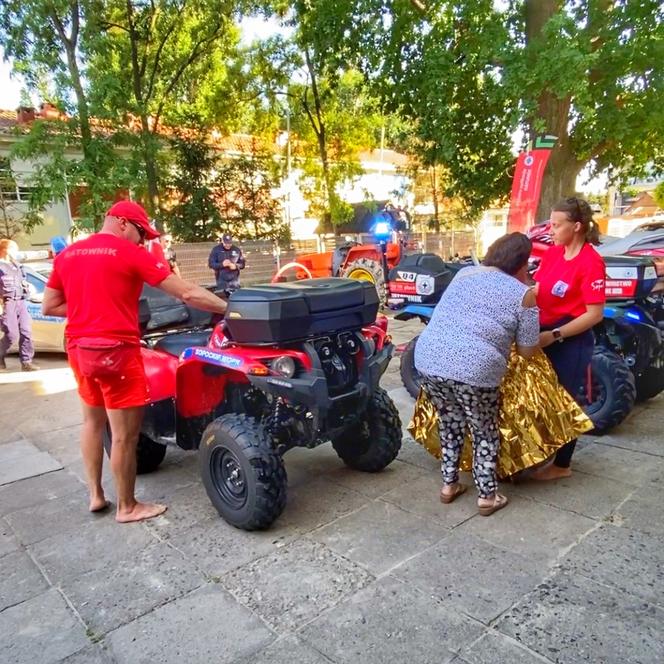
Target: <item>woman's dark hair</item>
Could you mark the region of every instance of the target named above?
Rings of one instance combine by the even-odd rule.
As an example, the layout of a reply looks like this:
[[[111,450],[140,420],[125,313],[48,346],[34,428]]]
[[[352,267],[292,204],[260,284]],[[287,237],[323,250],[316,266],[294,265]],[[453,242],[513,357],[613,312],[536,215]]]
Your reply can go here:
[[[591,208],[587,201],[576,197],[562,199],[553,207],[553,211],[566,213],[572,223],[580,223],[584,231],[586,241],[595,245],[600,245],[599,234],[599,230],[593,219],[593,213]]]
[[[510,275],[514,275],[527,264],[532,248],[531,240],[525,235],[519,232],[515,232],[505,235],[494,241],[488,249],[485,257],[483,261],[484,266],[496,267]]]

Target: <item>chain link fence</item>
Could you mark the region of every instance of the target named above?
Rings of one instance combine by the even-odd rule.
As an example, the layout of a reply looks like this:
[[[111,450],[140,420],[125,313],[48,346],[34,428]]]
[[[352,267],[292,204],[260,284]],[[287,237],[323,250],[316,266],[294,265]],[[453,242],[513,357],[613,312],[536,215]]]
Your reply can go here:
[[[349,240],[368,245],[374,241],[370,234],[353,235],[335,236],[331,235],[312,240],[294,240],[288,248],[279,248],[271,241],[250,241],[239,243],[246,260],[246,267],[241,273],[241,283],[246,286],[269,282],[279,267],[289,262],[297,260],[298,255],[331,251]],[[461,256],[469,255],[475,244],[475,237],[473,231],[458,231],[454,233],[449,232],[412,235],[406,248],[406,253],[426,252],[438,254],[446,261],[457,252]],[[206,285],[214,283],[214,273],[208,266],[209,255],[216,242],[202,242],[173,245],[182,277],[196,283]]]

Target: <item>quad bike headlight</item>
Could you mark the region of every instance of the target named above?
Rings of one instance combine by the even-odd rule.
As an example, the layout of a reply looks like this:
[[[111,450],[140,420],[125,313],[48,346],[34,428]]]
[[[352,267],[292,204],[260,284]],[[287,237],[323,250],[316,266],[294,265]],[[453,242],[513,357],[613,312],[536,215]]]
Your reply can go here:
[[[293,358],[289,356],[280,356],[271,362],[271,369],[276,373],[286,378],[291,378],[294,376],[296,368],[295,362]]]

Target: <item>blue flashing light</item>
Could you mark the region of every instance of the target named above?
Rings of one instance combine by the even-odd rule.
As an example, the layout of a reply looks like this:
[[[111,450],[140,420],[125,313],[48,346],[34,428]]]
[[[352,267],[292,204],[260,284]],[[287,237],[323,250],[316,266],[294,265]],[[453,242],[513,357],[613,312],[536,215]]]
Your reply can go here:
[[[389,222],[382,221],[378,221],[375,225],[373,231],[376,238],[381,239],[390,239],[392,232],[392,228]]]
[[[642,320],[641,316],[638,312],[630,311],[626,311],[625,313],[625,317],[636,321],[640,321]]]

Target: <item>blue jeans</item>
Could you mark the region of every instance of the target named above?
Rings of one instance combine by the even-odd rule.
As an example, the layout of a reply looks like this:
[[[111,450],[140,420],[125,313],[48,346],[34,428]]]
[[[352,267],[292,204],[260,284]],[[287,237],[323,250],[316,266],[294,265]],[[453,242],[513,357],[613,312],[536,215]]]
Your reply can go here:
[[[570,395],[579,403],[580,389],[588,379],[588,368],[591,362],[594,346],[594,334],[589,330],[573,337],[566,338],[561,342],[555,342],[543,350],[552,364],[561,384]],[[576,444],[576,440],[572,440],[560,448],[554,460],[555,465],[562,468],[569,468]],[[551,329],[567,323],[569,318],[556,324],[542,329]]]

